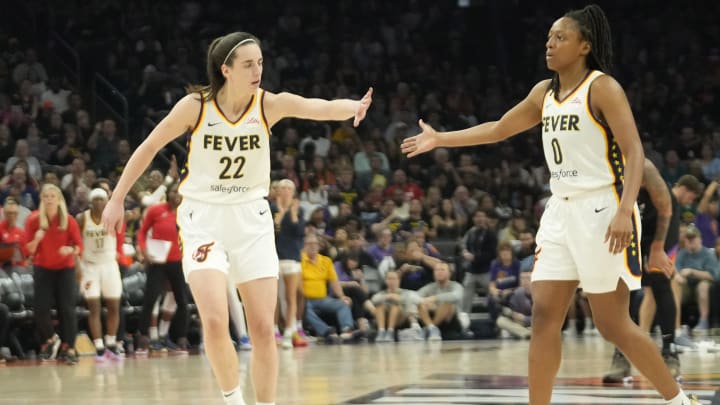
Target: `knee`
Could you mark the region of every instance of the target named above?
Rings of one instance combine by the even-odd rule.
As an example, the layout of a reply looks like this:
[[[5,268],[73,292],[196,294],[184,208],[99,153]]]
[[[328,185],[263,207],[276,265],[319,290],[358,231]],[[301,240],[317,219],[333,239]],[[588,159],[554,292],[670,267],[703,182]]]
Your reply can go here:
[[[274,326],[272,317],[267,319],[254,320],[248,323],[248,329],[252,332],[253,340],[253,344],[265,344],[270,343],[275,344],[274,339]]]
[[[212,314],[207,314],[203,317],[201,317],[203,329],[206,338],[210,338],[224,336],[225,334],[229,334],[228,325],[228,320],[219,315],[210,313]]]
[[[565,319],[565,313],[557,310],[557,308],[541,304],[536,301],[533,304],[531,311],[532,321],[532,325],[538,329],[554,327],[558,331],[560,330]]]
[[[704,281],[700,281],[697,287],[697,290],[699,294],[709,295],[708,294],[712,283],[706,280],[702,280]]]

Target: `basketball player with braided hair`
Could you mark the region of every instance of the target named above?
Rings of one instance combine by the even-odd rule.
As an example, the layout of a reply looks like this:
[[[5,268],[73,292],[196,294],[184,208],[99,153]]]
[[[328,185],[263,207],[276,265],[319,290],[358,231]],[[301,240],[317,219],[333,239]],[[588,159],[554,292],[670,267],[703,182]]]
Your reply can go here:
[[[611,68],[612,44],[609,23],[602,9],[597,4],[567,13],[552,24],[546,42],[546,65],[554,73],[552,78],[536,84],[528,96],[499,119],[459,131],[439,133],[420,120],[422,133],[404,140],[401,148],[410,158],[438,147],[455,147],[496,143],[541,124],[544,153],[550,172],[550,187],[553,195],[548,201],[537,235],[536,260],[532,276],[533,284],[532,334],[529,355],[529,401],[531,405],[550,404],[553,383],[561,362],[561,328],[576,288],[581,286],[587,294],[596,326],[605,338],[616,345],[652,383],[668,403],[675,405],[696,403],[684,394],[669,371],[652,340],[631,320],[628,311],[630,290],[640,289],[640,223],[635,203],[642,180],[644,155],[632,112],[622,87],[609,73]]]
[[[273,326],[279,264],[275,246],[273,217],[266,199],[270,182],[270,128],[284,117],[338,121],[353,118],[355,127],[364,118],[372,100],[372,87],[361,100],[339,99],[331,101],[305,98],[286,92],[275,94],[260,88],[263,66],[263,57],[259,39],[249,33],[235,32],[216,39],[209,46],[207,60],[208,86],[192,88],[189,94],[179,101],[132,155],[103,213],[103,221],[107,229],[118,228],[124,215],[123,202],[128,191],[161,148],[181,134],[188,132],[188,154],[179,187],[183,200],[176,213],[183,252],[183,268],[201,317],[205,351],[227,404],[245,404],[239,384],[238,359],[230,339],[228,324],[227,282],[239,289],[246,311],[246,316],[253,347],[250,368],[257,405],[275,404],[278,362]]]

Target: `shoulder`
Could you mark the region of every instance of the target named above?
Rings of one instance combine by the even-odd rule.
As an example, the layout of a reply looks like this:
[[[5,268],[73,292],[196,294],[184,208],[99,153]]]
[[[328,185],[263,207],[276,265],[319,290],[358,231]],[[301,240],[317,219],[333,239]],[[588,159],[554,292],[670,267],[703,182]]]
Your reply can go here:
[[[605,101],[614,96],[624,94],[624,90],[618,81],[612,76],[608,74],[602,74],[593,79],[589,87],[589,91],[592,93],[593,101]]]
[[[205,103],[199,93],[191,93],[180,99],[175,105],[170,113],[167,117],[173,120],[180,120],[184,123],[188,123],[188,126],[196,124],[199,119],[204,107]]]
[[[541,106],[544,98],[546,94],[550,89],[551,79],[545,79],[535,84],[529,93],[527,98],[538,105]]]

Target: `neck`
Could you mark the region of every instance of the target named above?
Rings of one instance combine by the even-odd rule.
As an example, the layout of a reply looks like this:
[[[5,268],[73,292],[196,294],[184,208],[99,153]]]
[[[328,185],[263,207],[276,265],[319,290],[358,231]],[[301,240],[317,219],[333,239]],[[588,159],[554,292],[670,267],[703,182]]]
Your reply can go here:
[[[443,280],[445,281],[436,281],[436,282],[440,287],[444,287],[448,284],[448,280]]]
[[[102,216],[102,210],[98,211],[91,209],[90,212],[91,218],[94,220],[100,220]]]
[[[241,114],[250,101],[253,94],[249,93],[244,93],[233,88],[226,83],[220,90],[217,96],[217,102],[228,109],[228,113]]]
[[[585,76],[589,70],[585,64],[576,64],[569,67],[565,70],[558,73],[559,80],[560,84],[560,91],[562,92],[571,90],[575,88]]]
[[[58,212],[59,211],[57,207],[53,208],[46,208],[46,214],[49,219],[52,219],[57,216]]]

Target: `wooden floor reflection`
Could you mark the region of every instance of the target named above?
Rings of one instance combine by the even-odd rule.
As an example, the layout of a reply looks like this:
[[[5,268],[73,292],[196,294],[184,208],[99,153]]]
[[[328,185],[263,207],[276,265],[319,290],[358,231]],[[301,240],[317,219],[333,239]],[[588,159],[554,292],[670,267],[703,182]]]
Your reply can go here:
[[[527,341],[497,340],[493,341],[389,344],[377,345],[316,346],[280,352],[280,374],[277,403],[322,405],[339,404],[526,404]],[[0,404],[209,404],[223,404],[204,355],[129,358],[118,364],[96,364],[92,358],[83,358],[77,366],[33,363],[24,363],[0,366]],[[642,377],[636,377],[633,386],[603,387],[599,378],[608,367],[612,348],[598,337],[565,341],[563,362],[553,402],[567,404],[662,403]],[[687,353],[681,355],[686,391],[695,392],[709,404],[720,382],[720,354],[704,353]],[[247,368],[249,354],[241,353],[241,378],[249,388]],[[247,387],[245,394],[248,404],[252,404],[253,393]]]

